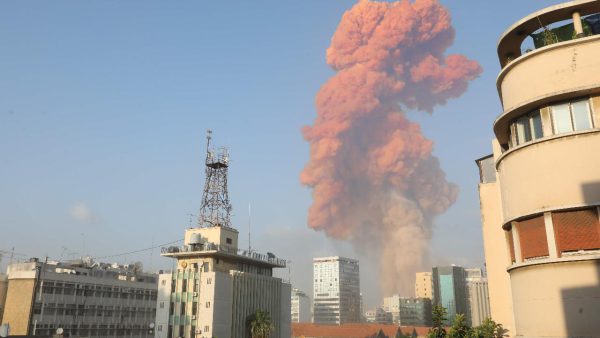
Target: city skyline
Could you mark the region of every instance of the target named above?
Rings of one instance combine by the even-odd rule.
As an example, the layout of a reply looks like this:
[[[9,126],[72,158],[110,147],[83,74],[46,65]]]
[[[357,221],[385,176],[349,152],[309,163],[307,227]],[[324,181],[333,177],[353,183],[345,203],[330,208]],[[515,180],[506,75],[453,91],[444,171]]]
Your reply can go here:
[[[292,261],[290,270],[282,273],[302,290],[310,290],[310,278],[306,278],[313,257],[332,255],[348,256],[360,259],[362,277],[378,273],[363,254],[354,252],[346,242],[330,240],[306,227],[306,216],[311,192],[299,185],[298,176],[308,157],[308,145],[301,139],[300,128],[315,119],[314,95],[331,73],[324,60],[325,50],[342,14],[354,3],[316,2],[260,8],[247,4],[211,4],[205,7],[187,3],[177,8],[151,3],[143,6],[138,3],[81,6],[71,3],[65,13],[57,6],[42,4],[31,14],[23,4],[6,1],[0,14],[0,38],[11,46],[0,58],[3,75],[0,85],[0,152],[5,163],[0,170],[0,222],[10,235],[0,238],[0,250],[14,250],[19,255],[68,259],[85,255],[124,263],[141,260],[147,269],[169,268],[173,263],[159,257],[159,249],[123,256],[109,257],[180,239],[190,217],[198,212],[204,175],[202,170],[204,130],[213,128],[218,144],[232,149],[231,196],[233,207],[233,226],[240,231],[240,246],[247,246],[248,208],[251,204],[252,247],[272,249],[279,256]],[[453,50],[472,56],[483,65],[484,72],[464,96],[437,109],[433,117],[408,113],[409,118],[421,123],[424,133],[434,141],[434,152],[451,181],[460,185],[457,203],[436,220],[429,266],[454,263],[469,266],[484,265],[477,194],[477,173],[472,161],[488,152],[491,128],[480,128],[502,111],[492,82],[499,68],[494,51],[497,38],[508,25],[526,14],[559,1],[545,1],[521,5],[512,12],[497,4],[459,4],[441,1],[450,10],[457,33]],[[363,286],[367,305],[376,303],[381,298],[373,282]],[[248,12],[273,21],[269,24],[244,16]],[[4,253],[1,267],[5,269],[10,253]],[[225,17],[240,24],[234,27],[226,25]],[[302,15],[312,18],[313,25],[301,20]],[[483,18],[494,13],[496,20],[489,22]],[[485,24],[490,31],[472,29]],[[223,35],[201,34],[217,30]],[[29,28],[34,21],[42,30]],[[205,13],[217,13],[213,19]]]

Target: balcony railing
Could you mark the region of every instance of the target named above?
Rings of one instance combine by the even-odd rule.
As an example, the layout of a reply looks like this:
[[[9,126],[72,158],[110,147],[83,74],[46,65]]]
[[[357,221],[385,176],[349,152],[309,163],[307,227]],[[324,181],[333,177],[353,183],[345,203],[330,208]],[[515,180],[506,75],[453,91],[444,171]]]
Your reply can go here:
[[[224,246],[211,243],[207,243],[203,244],[163,247],[161,249],[161,254],[193,253],[197,253],[215,251],[244,257],[285,267],[286,265],[286,260],[278,258],[272,253],[263,254],[258,252],[240,249],[234,249],[228,246]]]

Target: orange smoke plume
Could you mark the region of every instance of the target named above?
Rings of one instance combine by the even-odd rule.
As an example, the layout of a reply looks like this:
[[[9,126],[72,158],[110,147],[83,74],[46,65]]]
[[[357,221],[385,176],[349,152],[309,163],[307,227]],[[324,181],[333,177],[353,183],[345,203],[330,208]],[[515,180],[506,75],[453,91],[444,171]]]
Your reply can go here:
[[[404,1],[392,3],[361,1],[345,13],[327,51],[327,62],[337,73],[324,84],[316,97],[317,117],[313,125],[303,128],[303,134],[311,149],[310,160],[300,175],[301,182],[313,189],[313,203],[309,209],[308,223],[311,228],[324,231],[334,238],[351,240],[359,252],[377,253],[380,263],[380,278],[384,293],[388,294],[411,290],[415,272],[423,268],[423,257],[427,252],[432,231],[432,219],[453,204],[458,192],[457,187],[447,181],[436,157],[432,156],[432,142],[422,135],[419,125],[407,119],[401,108],[432,112],[434,107],[462,94],[466,90],[468,82],[480,74],[481,66],[461,55],[444,55],[446,49],[453,43],[454,33],[448,11],[435,0]]]

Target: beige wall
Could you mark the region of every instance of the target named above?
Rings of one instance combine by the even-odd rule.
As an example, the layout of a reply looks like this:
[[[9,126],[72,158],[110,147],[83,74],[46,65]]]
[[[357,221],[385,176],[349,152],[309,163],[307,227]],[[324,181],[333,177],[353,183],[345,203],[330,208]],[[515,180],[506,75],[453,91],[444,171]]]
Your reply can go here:
[[[589,205],[594,205],[600,203],[600,153],[600,129],[592,132],[560,137],[531,144],[508,153],[501,159],[498,167],[501,190],[504,223],[515,218],[550,209],[563,207]]]
[[[502,219],[499,188],[498,183],[479,184],[480,203],[482,222],[482,226],[489,292],[490,309],[492,318],[497,322],[501,323],[508,332],[509,335],[514,336],[515,332],[510,282],[509,275],[506,269],[510,262],[509,254],[505,239],[505,235],[502,226]]]
[[[600,263],[597,259],[588,261],[554,263],[521,267],[511,270],[512,290],[515,307],[515,318],[518,330],[517,335],[529,337],[598,337],[600,330],[600,323],[599,319],[600,311]]]
[[[10,279],[8,285],[8,289],[5,306],[5,309],[2,321],[3,324],[10,324],[10,331],[11,335],[26,335],[27,333],[35,284],[35,279]]]
[[[229,247],[232,251],[236,251],[238,247],[238,231],[234,229],[230,228],[218,227],[206,227],[204,228],[196,228],[186,229],[184,239],[184,244],[189,244],[190,239],[191,235],[196,233],[200,234],[202,238],[210,243],[216,244],[222,247]],[[227,243],[227,238],[231,239],[232,243],[230,244]]]
[[[583,89],[600,87],[600,64],[597,59],[600,54],[600,36],[593,36],[587,38],[575,40],[538,49],[525,55],[520,59],[505,68],[498,78],[498,85],[500,89],[504,112],[510,112],[530,102],[542,100],[548,97],[552,98],[564,93],[576,92]]]
[[[433,291],[432,276],[432,272],[416,272],[415,291],[415,298],[424,298],[433,299]]]

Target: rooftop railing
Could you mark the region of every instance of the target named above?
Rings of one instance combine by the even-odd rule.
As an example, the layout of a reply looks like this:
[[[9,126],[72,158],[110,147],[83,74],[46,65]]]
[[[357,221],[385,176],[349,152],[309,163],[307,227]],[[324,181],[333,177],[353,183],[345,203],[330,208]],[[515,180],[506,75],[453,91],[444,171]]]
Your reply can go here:
[[[272,253],[263,254],[252,250],[252,251],[240,249],[234,249],[228,246],[219,245],[212,243],[200,244],[179,246],[161,247],[161,254],[193,253],[197,253],[214,251],[240,256],[247,258],[285,267],[286,265],[286,260],[278,258]]]

